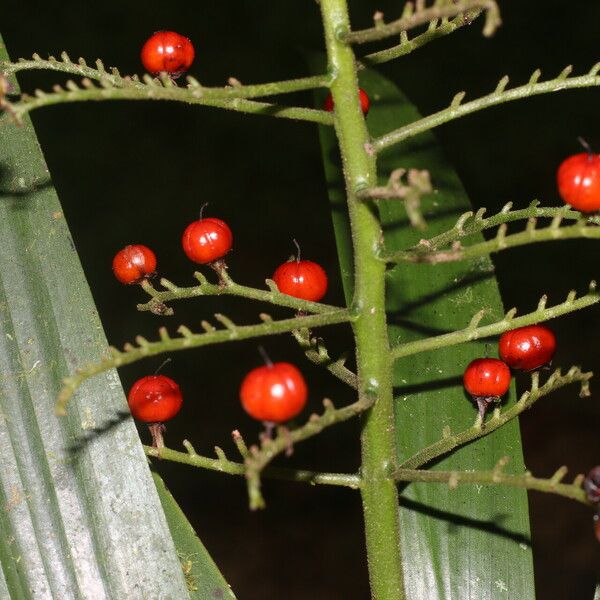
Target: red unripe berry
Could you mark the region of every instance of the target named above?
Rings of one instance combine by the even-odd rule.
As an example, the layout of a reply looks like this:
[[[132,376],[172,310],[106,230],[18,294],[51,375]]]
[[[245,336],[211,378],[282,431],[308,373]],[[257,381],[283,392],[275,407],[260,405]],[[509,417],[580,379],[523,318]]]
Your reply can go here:
[[[113,258],[112,267],[115,276],[122,284],[132,284],[139,283],[153,275],[156,270],[157,262],[154,252],[149,248],[143,245],[128,245],[117,253]]]
[[[281,293],[309,301],[317,301],[321,300],[327,291],[328,281],[326,273],[320,265],[314,262],[307,260],[294,260],[282,264],[275,271],[272,278]]]
[[[183,402],[182,394],[178,385],[173,379],[163,375],[150,375],[139,379],[131,388],[128,395],[128,404],[134,418],[149,423],[160,423],[172,419],[180,410]]]
[[[144,68],[152,74],[157,74],[161,72],[166,72],[175,77],[180,75],[188,70],[193,62],[195,54],[195,52],[192,42],[186,37],[173,31],[158,31],[151,36],[145,43],[141,51],[141,58]]]
[[[600,155],[589,152],[585,152],[571,156],[561,163],[557,173],[557,180],[559,193],[564,202],[570,204],[574,209],[584,212],[592,212],[600,210]]]
[[[231,250],[233,242],[233,236],[231,231],[227,224],[221,220],[216,218],[204,218],[193,222],[185,229],[182,238],[182,242],[183,250],[190,260],[200,264],[206,264],[211,263],[221,258]]]
[[[467,367],[464,373],[463,378],[464,385],[467,392],[475,398],[490,398],[503,396],[508,391],[511,380],[511,375],[509,367],[501,360],[490,358],[480,358],[472,361]]]
[[[278,362],[253,369],[245,376],[240,389],[240,396],[243,408],[251,416],[257,420],[278,423],[284,422],[294,417],[300,413],[306,404],[308,392],[304,378],[298,369],[292,364],[285,362]]]
[[[512,368],[531,371],[551,362],[556,349],[556,339],[554,333],[547,327],[540,325],[532,325],[505,332],[499,339],[499,353],[502,360]]]
[[[368,114],[370,107],[370,100],[366,92],[361,88],[359,88],[359,97],[362,111],[365,116]],[[334,110],[334,101],[331,93],[329,93],[324,103],[324,110],[331,112]]]

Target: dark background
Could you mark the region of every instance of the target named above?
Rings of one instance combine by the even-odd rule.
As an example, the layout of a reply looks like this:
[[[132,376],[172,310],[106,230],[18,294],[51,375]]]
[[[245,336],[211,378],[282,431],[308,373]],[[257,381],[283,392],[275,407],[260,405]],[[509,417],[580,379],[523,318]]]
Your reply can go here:
[[[135,303],[143,298],[138,289],[120,287],[112,277],[110,262],[115,251],[128,243],[146,243],[157,251],[160,272],[178,283],[190,282],[191,269],[179,247],[179,234],[205,201],[211,202],[207,212],[228,220],[236,236],[236,250],[230,260],[232,277],[257,287],[292,250],[290,239],[296,236],[306,254],[334,274],[337,267],[315,126],[173,104],[125,102],[61,106],[34,113],[33,119],[111,344],[118,346],[139,333],[152,336],[159,324],[155,316],[135,312]],[[63,49],[92,63],[97,56],[125,73],[142,72],[138,51],[150,32],[170,28],[190,36],[198,55],[191,72],[205,85],[224,85],[230,75],[248,83],[306,75],[302,49],[322,48],[318,5],[311,0],[267,1],[84,3],[66,0],[48,5],[6,1],[1,28],[12,57],[57,54]],[[280,483],[265,484],[269,510],[254,514],[248,512],[243,480],[162,463],[161,473],[241,600],[283,597],[290,599],[368,598],[359,496],[349,491]],[[462,88],[472,97],[489,92],[501,76],[509,72],[513,83],[522,83],[537,66],[551,77],[571,62],[580,73],[600,59],[600,5],[593,1],[533,1],[502,3],[504,26],[491,41],[481,38],[481,21],[379,70],[398,83],[425,115],[442,107]],[[476,206],[495,211],[510,199],[521,208],[537,197],[546,205],[560,205],[554,182],[555,168],[566,155],[579,151],[576,140],[580,134],[600,149],[599,90],[590,89],[534,98],[487,111],[437,129],[437,134]],[[236,391],[242,374],[259,363],[254,342],[178,354],[164,372],[181,382],[187,399],[180,420],[169,426],[168,439],[174,447],[186,436],[205,454],[217,443],[234,455],[228,433],[238,426],[252,439],[258,428],[241,412]],[[592,534],[590,511],[560,498],[533,493],[530,498],[538,596],[545,599],[592,599],[600,552]],[[527,465],[534,473],[547,474],[564,462],[572,472],[586,471],[599,460],[599,409],[594,397],[580,402],[571,388],[541,403],[521,419]],[[570,288],[585,290],[590,279],[598,277],[598,244],[577,241],[526,247],[494,256],[505,304],[528,308],[546,291],[554,303],[562,300]],[[597,307],[561,319],[553,325],[561,342],[557,362],[599,369]],[[357,424],[352,422],[298,448],[293,462],[323,469],[353,470],[358,462]],[[177,304],[173,324],[193,324],[217,311],[235,315],[240,322],[254,321],[258,307],[229,297]],[[397,1],[350,2],[354,28],[368,27],[374,9],[383,9],[390,19],[398,15]],[[303,362],[303,369],[319,395],[347,401],[335,380]],[[274,358],[302,362],[301,352],[287,339],[269,338],[264,344]],[[26,73],[19,77],[25,91],[61,80],[57,74]],[[125,388],[159,364],[160,359],[126,368],[121,373]],[[342,302],[339,278],[333,274],[329,302]],[[341,348],[347,340],[339,338],[332,345]],[[294,100],[310,104],[308,94]]]

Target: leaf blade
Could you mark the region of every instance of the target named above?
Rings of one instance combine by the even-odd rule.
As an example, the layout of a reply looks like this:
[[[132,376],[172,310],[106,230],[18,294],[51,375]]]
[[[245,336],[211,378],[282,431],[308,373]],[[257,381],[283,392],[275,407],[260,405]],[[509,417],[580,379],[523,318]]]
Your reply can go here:
[[[0,260],[0,498],[3,508],[0,512],[0,595],[13,598],[102,598],[187,597],[186,584],[135,427],[129,415],[116,371],[95,379],[74,399],[67,418],[57,418],[53,411],[62,377],[86,362],[99,360],[107,343],[30,120],[18,129],[4,117],[0,134],[0,234],[3,244]],[[9,58],[0,39],[0,60]],[[19,90],[13,79],[11,92]]]
[[[534,598],[533,570],[529,534],[527,495],[524,490],[463,487],[451,491],[447,486],[412,484],[402,490],[401,514],[403,555],[405,559],[405,578],[408,599],[455,600],[469,598],[488,599],[507,596],[527,599]],[[436,265],[399,265],[389,272],[387,307],[390,324],[390,343],[413,340],[442,331],[465,327],[475,313],[485,307],[489,318],[502,318],[503,310],[491,262],[486,258],[471,262]],[[464,395],[461,378],[466,363],[484,353],[484,341],[414,356],[397,362],[395,372],[398,459],[402,460],[441,437],[445,425],[456,431],[469,427],[475,419],[475,410]],[[429,169],[436,192],[422,206],[428,225],[426,236],[430,237],[452,227],[460,214],[472,208],[457,176],[447,164],[432,135],[423,134],[383,154],[378,161],[381,185],[385,185],[392,170],[402,168]],[[501,456],[510,455],[513,472],[522,472],[524,468],[518,423],[513,422],[493,434],[442,459],[433,467],[443,470],[477,469],[490,470]],[[352,274],[349,223],[340,208],[343,202],[343,182],[333,131],[320,127],[320,137],[346,298],[351,300]],[[395,86],[372,70],[360,72],[360,83],[374,101],[367,121],[372,136],[376,137],[393,127],[416,120],[419,114]],[[424,234],[411,227],[401,200],[378,201],[387,251],[401,250],[417,243]],[[515,401],[514,385],[510,390],[509,405]]]

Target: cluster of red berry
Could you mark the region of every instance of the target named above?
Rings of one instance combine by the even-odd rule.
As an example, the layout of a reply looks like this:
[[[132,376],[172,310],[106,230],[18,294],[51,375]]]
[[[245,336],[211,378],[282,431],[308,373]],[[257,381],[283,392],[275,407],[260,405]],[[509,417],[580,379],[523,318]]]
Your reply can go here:
[[[540,324],[509,331],[501,336],[499,346],[501,359],[483,358],[472,361],[464,371],[464,385],[478,405],[482,420],[489,405],[507,392],[511,379],[510,367],[527,371],[538,369],[551,361],[556,348],[555,336],[550,329]],[[251,416],[262,421],[280,423],[293,418],[303,409],[307,398],[306,382],[298,369],[288,362],[266,363],[246,375],[240,389],[241,404]],[[600,155],[595,155],[585,143],[586,152],[569,157],[559,167],[557,176],[559,193],[564,201],[582,212],[600,211]],[[161,423],[174,417],[182,406],[182,396],[179,386],[171,379],[163,375],[151,375],[138,380],[131,389],[128,399],[133,416],[149,423]],[[143,46],[141,56],[144,67],[152,74],[166,73],[175,78],[187,71],[194,60],[195,52],[193,45],[187,37],[172,31],[160,31],[152,35]],[[227,224],[219,219],[202,217],[187,227],[183,233],[182,244],[185,254],[195,263],[217,266],[232,247],[233,235]],[[272,277],[280,292],[305,300],[318,301],[326,294],[328,278],[319,264],[299,258],[278,266]],[[118,281],[127,284],[140,283],[155,274],[157,262],[153,251],[144,245],[130,245],[118,252],[113,261],[113,269]],[[365,91],[359,88],[360,105],[364,116],[369,112],[370,100]],[[334,99],[328,94],[323,109],[334,111]]]
[[[241,384],[240,395],[243,408],[254,418],[264,422],[281,423],[295,417],[305,406],[308,393],[306,383],[300,371],[291,363],[267,361],[267,365],[256,368],[248,373]],[[167,376],[155,374],[143,377],[134,384],[128,395],[128,403],[134,417],[147,423],[161,423],[173,418],[182,407],[182,393],[177,383]],[[201,218],[186,226],[182,239],[182,248],[189,259],[198,264],[223,267],[223,257],[232,249],[233,235],[226,222],[216,218]],[[327,292],[328,280],[325,271],[319,264],[309,260],[300,260],[300,256],[277,267],[272,277],[281,293],[309,301],[319,302]],[[113,271],[117,279],[123,284],[139,284],[155,275],[157,262],[154,252],[145,245],[130,245],[117,252],[113,260]]]
[[[500,401],[501,397],[508,391],[511,380],[510,368],[526,371],[532,371],[549,364],[553,358],[556,348],[556,341],[554,333],[548,328],[542,325],[532,325],[505,332],[501,337],[499,343],[499,353],[502,360],[491,358],[482,358],[473,360],[467,367],[463,376],[464,387],[478,405],[482,421],[490,404]]]

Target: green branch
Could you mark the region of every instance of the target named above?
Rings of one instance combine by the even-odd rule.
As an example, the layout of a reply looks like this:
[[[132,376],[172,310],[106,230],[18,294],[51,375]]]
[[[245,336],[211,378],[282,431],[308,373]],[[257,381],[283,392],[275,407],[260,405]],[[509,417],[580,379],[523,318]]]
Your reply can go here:
[[[350,405],[336,409],[329,400],[324,400],[323,404],[325,409],[322,415],[313,414],[305,425],[297,429],[290,431],[284,427],[280,427],[275,438],[271,439],[265,436],[261,438],[260,446],[251,446],[245,462],[250,509],[254,510],[264,508],[265,504],[261,491],[261,475],[270,462],[278,455],[284,452],[290,452],[293,444],[305,440],[318,434],[326,428],[349,419],[369,409],[374,403],[375,397],[364,397]],[[356,484],[358,488],[360,483],[353,479]]]
[[[451,20],[447,18],[442,19],[441,23],[437,20],[431,21],[427,31],[409,39],[406,32],[401,32],[401,42],[395,46],[379,51],[368,54],[360,59],[360,67],[368,67],[373,65],[382,64],[403,56],[407,55],[433,41],[446,36],[463,27],[472,23],[472,18],[465,18],[465,15],[460,15]],[[475,12],[473,18],[476,18],[482,12]]]
[[[346,357],[342,356],[335,360],[331,358],[321,338],[311,336],[310,330],[306,329],[294,330],[292,334],[310,361],[319,366],[323,366],[336,377],[354,389],[358,389],[358,380],[356,374],[350,370],[345,365]]]
[[[419,353],[447,347],[479,339],[498,335],[513,329],[546,321],[590,306],[599,302],[600,295],[596,290],[596,284],[592,280],[587,294],[576,300],[576,291],[570,291],[565,302],[546,309],[547,296],[543,296],[540,300],[536,310],[523,316],[516,317],[516,308],[509,310],[502,320],[488,325],[478,326],[487,311],[482,310],[477,313],[466,328],[445,334],[401,344],[391,349],[392,358],[397,359]]]
[[[202,325],[205,330],[203,333],[192,333],[185,325],[178,328],[179,337],[171,338],[166,328],[159,328],[160,341],[151,342],[140,336],[135,339],[137,346],[126,344],[123,352],[109,347],[110,356],[98,363],[91,363],[77,370],[75,374],[64,379],[63,386],[58,397],[56,411],[57,415],[65,415],[67,402],[83,381],[99,373],[135,362],[144,358],[164,353],[198,347],[283,333],[302,328],[310,328],[349,322],[355,319],[348,310],[337,310],[326,313],[275,321],[263,314],[264,323],[253,325],[239,326],[223,315],[215,313],[215,318],[226,328],[217,330],[209,323],[203,320]]]
[[[355,43],[359,44],[381,40],[424,25],[434,20],[444,18],[451,18],[463,14],[467,20],[471,20],[482,10],[486,10],[486,20],[484,28],[484,35],[490,37],[501,24],[500,12],[496,0],[464,0],[456,2],[450,0],[438,1],[431,7],[411,12],[407,12],[400,18],[387,24],[377,23],[374,27],[362,30],[349,32],[339,37],[347,43]]]
[[[337,307],[301,299],[281,293],[274,282],[266,279],[269,291],[241,285],[234,282],[228,275],[226,270],[222,269],[219,274],[221,280],[219,284],[210,284],[201,272],[194,273],[194,277],[199,281],[199,285],[185,288],[179,287],[163,277],[159,282],[166,291],[160,291],[155,289],[150,282],[144,281],[141,288],[152,297],[149,302],[136,305],[139,311],[149,311],[163,315],[173,315],[173,310],[165,306],[166,302],[203,296],[226,295],[238,296],[265,302],[278,306],[282,306],[309,313],[322,314],[337,310]]]
[[[520,488],[554,494],[580,502],[586,505],[591,506],[582,487],[584,475],[578,475],[571,484],[561,483],[568,471],[566,467],[561,467],[549,479],[536,478],[528,471],[520,475],[506,474],[502,470],[508,462],[508,456],[500,460],[492,471],[451,471],[447,472],[406,469],[399,469],[392,475],[396,481],[411,482],[446,483],[451,489],[455,489],[459,484],[499,485]]]
[[[96,68],[90,67],[83,58],[79,58],[78,62],[73,62],[66,52],[62,52],[59,60],[52,56],[46,60],[41,58],[36,52],[31,59],[19,59],[15,62],[0,61],[0,72],[8,75],[27,70],[46,70],[84,77],[94,81],[107,82],[116,87],[134,86],[140,89],[147,88],[148,84],[141,81],[137,75],[129,76],[122,76],[117,68],[112,67],[107,70],[101,59],[95,62]],[[188,84],[187,89],[201,90],[204,97],[208,99],[219,100],[230,100],[236,98],[257,98],[309,90],[324,87],[328,87],[331,79],[328,74],[260,84],[242,85],[235,79],[231,78],[232,85],[224,87],[202,87],[197,80],[192,77],[186,77]],[[152,80],[150,76],[144,76],[145,81]]]
[[[399,128],[376,139],[373,143],[373,150],[378,152],[409,138],[456,119],[496,105],[515,100],[566,89],[573,89],[591,87],[600,85],[600,78],[597,74],[600,69],[600,63],[598,63],[585,75],[577,77],[569,77],[572,70],[571,66],[565,68],[557,78],[543,83],[537,83],[541,74],[539,70],[535,71],[527,84],[510,90],[505,90],[509,81],[508,77],[504,77],[498,84],[493,93],[467,103],[461,104],[466,92],[461,92],[455,96],[450,106],[434,114]]]
[[[460,239],[506,223],[534,218],[545,218],[575,221],[581,221],[585,219],[589,223],[600,225],[600,217],[593,216],[584,217],[581,212],[573,210],[568,206],[554,207],[539,207],[540,202],[536,200],[530,203],[528,207],[524,209],[512,210],[512,202],[507,203],[498,214],[485,218],[486,208],[482,207],[475,214],[471,211],[466,212],[461,215],[452,229],[431,238],[421,240],[418,244],[406,251],[414,253],[439,250]]]
[[[591,372],[583,372],[577,367],[572,367],[565,375],[561,374],[560,368],[553,372],[543,386],[539,387],[539,372],[532,373],[532,386],[530,391],[525,392],[515,404],[503,412],[499,407],[495,409],[491,418],[483,424],[479,415],[471,427],[457,434],[452,434],[449,428],[444,428],[442,438],[433,444],[419,451],[399,465],[399,469],[416,469],[449,452],[474,440],[489,434],[504,425],[530,407],[538,400],[554,391],[572,383],[581,383],[580,397],[589,396],[589,381],[593,375]]]
[[[512,248],[534,243],[559,240],[583,238],[588,239],[600,239],[600,226],[589,222],[581,215],[575,224],[568,226],[560,227],[564,215],[559,210],[548,227],[537,229],[537,217],[529,217],[525,231],[507,235],[507,224],[503,223],[499,227],[497,234],[493,239],[463,247],[459,241],[455,241],[448,250],[427,250],[429,243],[425,242],[412,249],[381,256],[382,261],[393,263],[403,262],[436,264],[471,259]]]
[[[143,446],[147,456],[200,468],[219,472],[231,475],[246,476],[246,464],[228,460],[222,449],[216,447],[217,458],[211,458],[197,454],[191,443],[186,440],[183,443],[188,452],[181,452],[164,447],[160,449],[149,446]],[[263,471],[262,476],[267,478],[308,483],[312,485],[324,485],[343,486],[356,489],[361,485],[359,475],[339,473],[329,473],[273,467],[269,467]]]
[[[300,107],[289,107],[245,99],[240,97],[228,99],[205,94],[205,90],[201,85],[190,78],[190,85],[186,88],[177,87],[169,78],[155,79],[147,76],[144,83],[131,79],[126,86],[116,85],[110,77],[103,77],[98,80],[100,87],[96,86],[92,80],[87,77],[81,80],[80,86],[69,80],[64,87],[55,85],[52,92],[35,91],[34,97],[24,95],[16,102],[5,101],[7,111],[19,122],[25,114],[39,108],[59,104],[75,102],[117,100],[152,100],[175,101],[193,105],[211,106],[239,112],[313,122],[325,125],[333,125],[333,115],[326,111]]]

